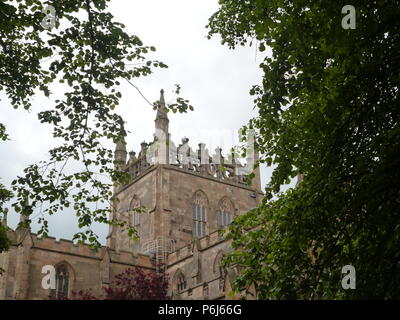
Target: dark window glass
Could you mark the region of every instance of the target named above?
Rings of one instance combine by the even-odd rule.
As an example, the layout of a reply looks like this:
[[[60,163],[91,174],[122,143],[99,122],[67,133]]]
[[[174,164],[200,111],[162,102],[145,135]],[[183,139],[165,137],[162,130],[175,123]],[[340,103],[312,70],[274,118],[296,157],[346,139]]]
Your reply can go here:
[[[192,225],[192,230],[193,236],[197,237],[201,237],[205,236],[205,226],[206,220],[205,211],[205,207],[198,204],[193,204],[192,207],[192,216],[193,220]]]
[[[69,297],[68,295],[69,291],[69,274],[66,267],[62,265],[56,268],[56,289],[51,291],[51,295],[56,298],[61,299],[65,299]]]
[[[181,276],[180,274],[178,278],[177,289],[178,291],[182,291],[182,290],[186,289],[186,280],[183,274],[181,274]]]

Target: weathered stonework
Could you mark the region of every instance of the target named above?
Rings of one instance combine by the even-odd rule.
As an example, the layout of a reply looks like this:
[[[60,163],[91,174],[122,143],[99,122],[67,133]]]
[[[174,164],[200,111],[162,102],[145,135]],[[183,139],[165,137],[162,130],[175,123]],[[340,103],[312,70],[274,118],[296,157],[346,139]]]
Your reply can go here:
[[[94,294],[99,294],[102,287],[108,285],[115,275],[123,271],[128,267],[136,265],[148,269],[155,269],[149,256],[139,255],[134,255],[130,252],[116,252],[107,247],[103,247],[96,251],[85,245],[76,245],[71,241],[62,239],[57,241],[52,237],[41,239],[27,230],[19,230],[9,232],[9,236],[13,241],[10,250],[1,254],[0,263],[5,272],[0,278],[0,299],[45,299],[49,297],[51,291],[43,289],[41,284],[43,277],[42,270],[43,266],[48,265],[56,266],[62,264],[68,267],[70,279],[69,296],[73,290],[77,292],[82,289],[91,289]]]
[[[95,251],[84,245],[76,245],[68,240],[57,241],[53,238],[40,239],[28,229],[20,229],[8,232],[13,244],[8,252],[0,254],[0,266],[7,271],[0,277],[0,299],[46,299],[49,295],[49,289],[43,289],[41,283],[43,276],[41,270],[44,265],[65,266],[69,275],[68,293],[90,288],[94,294],[100,293],[102,287],[109,285],[117,274],[132,266],[139,266],[148,270],[155,269],[155,263],[163,262],[170,277],[169,294],[175,299],[232,299],[228,294],[238,270],[224,270],[220,264],[221,258],[231,250],[230,242],[224,240],[219,230],[238,215],[257,206],[261,199],[260,180],[259,169],[255,169],[255,177],[251,185],[247,184],[245,177],[237,173],[242,166],[234,161],[224,165],[225,161],[219,151],[217,164],[211,162],[215,157],[209,157],[204,144],[200,144],[197,152],[192,152],[188,146],[188,139],[183,139],[181,144],[176,149],[171,148],[166,151],[154,149],[157,138],[150,144],[142,143],[142,149],[138,156],[131,152],[128,160],[125,141],[117,142],[115,154],[115,162],[118,169],[130,172],[131,178],[127,184],[114,186],[114,195],[117,200],[113,203],[112,212],[113,217],[126,221],[138,229],[141,240],[135,242],[131,240],[125,230],[117,226],[111,226],[107,238],[107,246]],[[169,142],[167,146],[174,146],[169,139],[168,127],[169,123],[162,93],[155,123],[156,130],[162,131]],[[140,206],[145,211],[137,215],[133,212]],[[183,148],[189,157],[185,160],[181,158]],[[148,162],[150,150],[154,161]],[[167,159],[168,163],[163,163],[160,159]]]

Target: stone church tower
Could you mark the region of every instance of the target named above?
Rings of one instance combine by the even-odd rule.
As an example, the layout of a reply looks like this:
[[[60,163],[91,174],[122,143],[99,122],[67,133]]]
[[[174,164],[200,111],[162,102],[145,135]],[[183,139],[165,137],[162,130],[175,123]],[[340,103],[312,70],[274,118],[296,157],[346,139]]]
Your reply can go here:
[[[169,129],[169,120],[166,110],[163,91],[161,91],[155,122],[154,140],[149,143],[143,142],[138,156],[133,152],[127,153],[125,140],[118,142],[115,151],[116,166],[121,170],[130,173],[131,179],[127,184],[115,186],[113,214],[115,218],[121,219],[138,231],[139,241],[132,241],[124,227],[111,226],[106,245],[117,252],[127,251],[152,257],[157,264],[163,263],[170,278],[170,294],[176,299],[226,299],[231,285],[239,270],[222,271],[220,264],[222,258],[231,250],[230,243],[224,240],[220,231],[228,225],[236,216],[257,206],[262,198],[260,175],[259,168],[247,167],[259,159],[254,149],[248,149],[247,164],[243,166],[234,155],[229,159],[225,159],[219,147],[211,157],[204,143],[200,143],[194,152],[190,147],[188,138],[183,138],[177,147],[171,139]],[[249,185],[246,175],[252,172],[256,175]]]
[[[131,179],[127,184],[115,187],[114,194],[116,199],[113,210],[114,217],[124,220],[138,230],[140,238],[139,242],[130,240],[123,227],[111,227],[106,244],[117,251],[122,250],[145,254],[156,254],[160,262],[164,262],[168,253],[225,226],[237,215],[257,206],[261,195],[259,169],[256,169],[253,185],[248,185],[245,176],[235,174],[235,170],[242,165],[233,161],[229,164],[225,164],[220,149],[216,151],[220,161],[213,161],[214,157],[209,156],[204,144],[199,144],[198,150],[194,152],[190,149],[187,138],[182,139],[182,143],[176,147],[170,139],[169,128],[169,121],[165,107],[163,91],[162,90],[155,122],[155,133],[154,141],[149,144],[143,142],[138,156],[133,152],[129,153],[129,160],[125,141],[118,142],[115,151],[116,164],[121,169],[130,173]],[[182,155],[187,158],[182,161]],[[225,170],[221,169],[224,165]]]
[[[110,226],[106,246],[95,252],[86,246],[74,245],[71,240],[40,239],[28,229],[11,231],[9,236],[13,242],[9,252],[0,254],[0,266],[7,271],[0,279],[0,299],[37,299],[46,298],[49,292],[41,288],[41,266],[50,264],[62,271],[64,293],[91,288],[96,292],[111,283],[114,276],[129,266],[137,266],[151,270],[162,264],[169,275],[171,296],[176,299],[224,299],[238,270],[221,270],[220,261],[230,250],[230,243],[224,240],[220,231],[228,225],[236,216],[257,206],[262,198],[259,168],[254,169],[255,176],[250,185],[247,180],[248,166],[242,165],[234,155],[228,159],[224,158],[219,147],[211,156],[204,143],[200,143],[194,152],[189,145],[189,139],[183,138],[177,147],[171,139],[169,132],[169,122],[162,89],[155,120],[155,132],[153,141],[149,143],[143,142],[138,156],[133,151],[128,154],[125,141],[117,142],[115,150],[115,167],[130,174],[130,182],[114,186],[114,201],[112,207],[112,218],[117,218],[136,228],[140,240],[134,241],[129,237],[126,226]],[[249,164],[257,160],[258,154],[251,147],[247,159]]]

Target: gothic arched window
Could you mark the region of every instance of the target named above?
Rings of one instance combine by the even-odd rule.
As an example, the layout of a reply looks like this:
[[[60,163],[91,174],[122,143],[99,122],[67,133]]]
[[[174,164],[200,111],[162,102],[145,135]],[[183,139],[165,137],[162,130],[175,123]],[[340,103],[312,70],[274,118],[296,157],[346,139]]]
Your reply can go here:
[[[137,235],[140,236],[141,222],[141,216],[140,207],[141,209],[140,201],[135,195],[131,202],[130,207],[131,216],[130,217],[130,225],[134,227],[137,232]]]
[[[177,291],[179,292],[185,290],[186,288],[187,282],[186,284],[186,279],[183,273],[181,272],[180,272],[177,279]]]
[[[207,201],[206,197],[203,192],[198,191],[195,195],[194,200],[192,204],[192,232],[194,237],[202,237],[206,235],[206,211]]]
[[[60,264],[62,265],[57,266],[55,272],[56,270],[56,287],[52,292],[52,296],[58,299],[65,299],[69,298],[70,279],[70,275],[68,271],[68,269],[64,264]]]
[[[220,205],[220,211],[218,215],[218,224],[219,228],[224,228],[230,224],[233,220],[234,216],[234,208],[232,203],[229,199],[225,198],[221,200]]]
[[[224,274],[225,273],[225,269],[222,265],[222,262],[225,256],[225,254],[221,251],[219,251],[216,256],[214,261],[213,268],[213,272],[218,275],[220,276]]]

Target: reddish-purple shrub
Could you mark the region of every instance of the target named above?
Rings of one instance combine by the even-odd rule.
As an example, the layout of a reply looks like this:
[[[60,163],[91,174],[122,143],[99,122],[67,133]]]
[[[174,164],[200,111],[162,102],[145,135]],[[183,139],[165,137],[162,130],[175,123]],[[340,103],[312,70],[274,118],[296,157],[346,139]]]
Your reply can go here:
[[[123,273],[116,275],[114,285],[108,288],[103,288],[105,292],[105,300],[163,300],[167,299],[168,281],[167,275],[164,273],[158,273],[154,271],[143,271],[143,269],[138,267],[134,267],[126,270]]]
[[[145,271],[139,267],[133,267],[127,269],[123,272],[115,276],[115,280],[110,287],[103,287],[103,295],[98,297],[92,294],[91,290],[81,290],[78,292],[73,292],[72,300],[164,300],[169,299],[167,295],[168,285],[168,278],[167,274],[154,271],[155,270]],[[65,298],[59,298],[56,300],[65,300]]]

